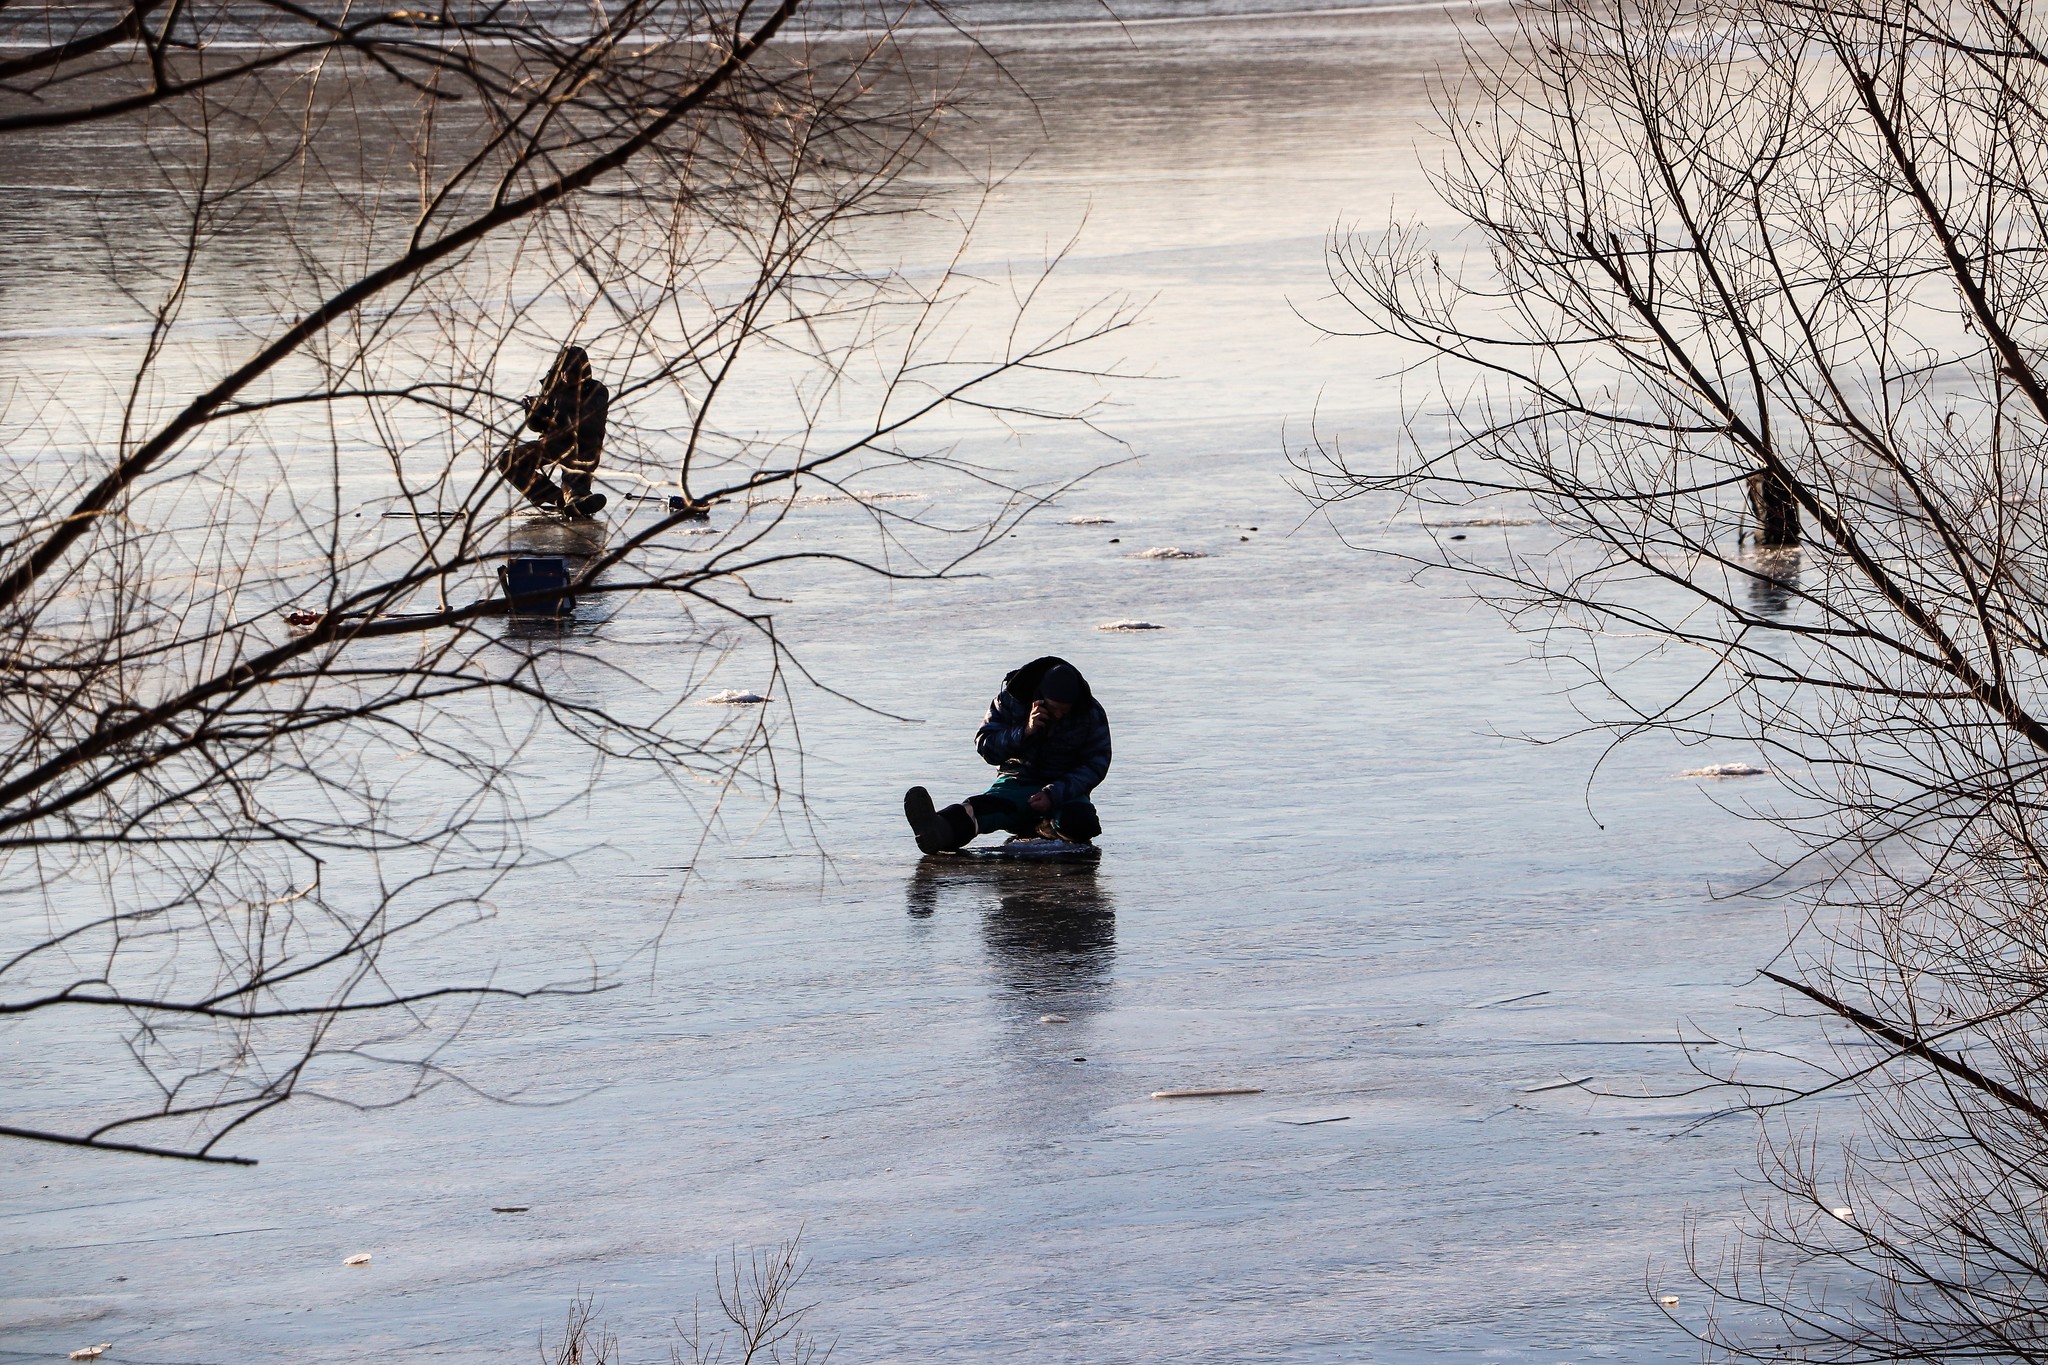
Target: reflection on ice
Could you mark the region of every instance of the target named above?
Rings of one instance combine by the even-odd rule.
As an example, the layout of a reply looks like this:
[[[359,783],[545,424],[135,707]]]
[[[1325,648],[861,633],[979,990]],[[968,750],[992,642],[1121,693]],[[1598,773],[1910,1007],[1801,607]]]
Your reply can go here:
[[[579,581],[589,561],[605,552],[609,537],[609,523],[599,518],[570,518],[546,513],[515,517],[508,524],[498,571],[499,591],[508,594],[550,590],[557,582],[566,586]],[[529,600],[525,606],[514,606],[507,619],[508,639],[547,641],[560,638],[566,630],[574,634],[580,622],[586,631],[605,613],[594,611],[587,605],[579,612],[577,595],[572,590],[555,599]],[[519,580],[523,567],[527,581]]]
[[[523,555],[558,555],[582,561],[602,553],[608,541],[609,524],[603,518],[575,519],[545,513],[516,517],[509,523],[506,535],[507,552]]]
[[[1793,609],[1799,590],[1801,558],[1798,547],[1758,547],[1749,554],[1746,566],[1752,573],[1748,583],[1749,602],[1753,610],[1766,616],[1784,616]]]
[[[924,858],[906,885],[906,909],[912,916],[930,916],[943,904],[949,913],[980,913],[982,933],[999,988],[1034,1016],[1050,1008],[1071,1018],[1107,1006],[1115,946],[1115,904],[1094,863],[1019,863],[990,860]]]

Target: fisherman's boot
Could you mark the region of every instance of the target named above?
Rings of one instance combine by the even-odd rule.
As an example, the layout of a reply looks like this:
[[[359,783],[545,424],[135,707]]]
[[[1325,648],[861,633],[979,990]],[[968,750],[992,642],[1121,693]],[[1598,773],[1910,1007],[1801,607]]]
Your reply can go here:
[[[1089,844],[1102,833],[1099,816],[1093,804],[1085,801],[1075,801],[1062,806],[1053,818],[1045,823],[1051,826],[1053,834],[1070,842],[1083,845]]]
[[[592,491],[590,474],[564,474],[561,485],[563,509],[569,516],[586,519],[591,518],[607,504],[608,498],[604,493]]]
[[[952,851],[964,846],[978,834],[978,825],[969,808],[955,804],[942,810],[935,810],[930,794],[921,785],[908,790],[904,798],[904,812],[922,852],[930,854]]]

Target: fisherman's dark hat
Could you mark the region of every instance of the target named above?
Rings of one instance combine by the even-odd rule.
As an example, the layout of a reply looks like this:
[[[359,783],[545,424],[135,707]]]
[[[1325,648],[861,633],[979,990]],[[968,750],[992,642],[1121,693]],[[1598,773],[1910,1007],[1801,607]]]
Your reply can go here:
[[[1086,684],[1077,670],[1064,663],[1060,663],[1047,670],[1039,681],[1037,698],[1057,703],[1070,705],[1079,701],[1086,693]]]

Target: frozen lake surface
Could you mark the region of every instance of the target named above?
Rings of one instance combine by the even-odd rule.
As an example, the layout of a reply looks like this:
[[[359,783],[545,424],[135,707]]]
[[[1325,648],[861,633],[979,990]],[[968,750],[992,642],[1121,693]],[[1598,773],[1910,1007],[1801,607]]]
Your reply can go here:
[[[1571,729],[1561,690],[1492,614],[1341,542],[1289,486],[1285,449],[1314,420],[1366,453],[1391,441],[1400,407],[1382,355],[1317,338],[1293,310],[1316,311],[1330,229],[1425,202],[1415,167],[1429,71],[1455,55],[1444,20],[1428,13],[1005,31],[1011,66],[1040,107],[989,114],[981,132],[1022,166],[991,204],[974,256],[991,268],[1079,239],[1057,285],[1076,301],[1119,290],[1152,300],[1122,358],[1153,378],[1121,386],[1109,422],[1141,458],[1087,480],[952,582],[887,586],[849,576],[792,584],[782,629],[817,676],[910,725],[796,686],[807,807],[729,808],[712,838],[654,787],[599,794],[542,841],[577,857],[502,896],[491,942],[509,977],[564,961],[628,962],[608,996],[483,1012],[446,1059],[510,1106],[450,1087],[388,1112],[305,1104],[236,1138],[251,1171],[0,1147],[0,1360],[37,1360],[105,1340],[113,1361],[519,1360],[583,1290],[635,1360],[665,1359],[671,1320],[708,1295],[716,1255],[804,1231],[818,1329],[839,1361],[1682,1360],[1695,1352],[1653,1304],[1658,1275],[1694,1320],[1705,1302],[1682,1273],[1684,1216],[1700,1214],[1709,1255],[1738,1205],[1755,1134],[1741,1119],[1694,1126],[1715,1099],[1599,1098],[1684,1091],[1693,1078],[1678,1029],[1754,1027],[1770,999],[1744,984],[1783,939],[1777,908],[1712,894],[1758,875],[1753,829],[1719,807],[1770,781],[1694,783],[1679,773],[1756,755],[1628,746],[1588,785],[1598,742],[1535,748],[1500,736]],[[897,809],[909,783],[955,800],[984,782],[969,736],[1004,671],[1041,652],[1074,659],[1106,703],[1116,734],[1100,867],[920,864]],[[1474,544],[1539,546],[1547,530],[1503,516],[1468,529]],[[1360,508],[1345,532],[1400,548],[1426,532]],[[646,665],[645,623],[628,610],[597,634]],[[1155,1102],[1156,1089],[1259,1086],[1259,1095]],[[4,279],[10,327],[39,308],[27,281]],[[717,684],[782,697],[793,683],[731,672]],[[1016,456],[1058,470],[1074,453],[1032,445]]]

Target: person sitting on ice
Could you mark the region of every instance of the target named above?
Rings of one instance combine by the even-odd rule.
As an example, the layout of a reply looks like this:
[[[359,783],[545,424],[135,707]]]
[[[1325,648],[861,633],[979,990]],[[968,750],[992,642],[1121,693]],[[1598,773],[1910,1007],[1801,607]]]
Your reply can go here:
[[[1000,830],[1024,837],[1054,838],[1085,845],[1101,833],[1098,815],[1089,797],[1104,778],[1111,763],[1111,735],[1106,713],[1079,671],[1061,658],[1041,657],[1008,674],[974,739],[979,756],[1001,770],[987,791],[938,811],[925,787],[911,787],[904,797],[905,814],[923,853],[932,854],[959,849],[983,833]]]
[[[606,504],[606,494],[591,491],[606,433],[609,397],[607,387],[594,378],[586,352],[579,346],[565,346],[545,377],[539,394],[520,400],[526,411],[525,427],[540,434],[540,439],[517,443],[498,456],[499,471],[537,507],[589,518]],[[563,472],[559,486],[543,471],[547,465],[558,465]]]

